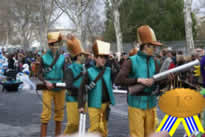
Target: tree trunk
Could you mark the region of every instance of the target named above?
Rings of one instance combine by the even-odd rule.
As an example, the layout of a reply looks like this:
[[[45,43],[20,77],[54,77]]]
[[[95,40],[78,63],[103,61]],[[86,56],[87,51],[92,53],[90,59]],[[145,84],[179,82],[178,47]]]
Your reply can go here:
[[[82,34],[83,34],[82,31],[82,22],[78,21],[78,24],[76,25],[77,29],[76,27],[77,31],[78,39],[80,40],[81,44],[83,47],[84,48],[85,48]]]
[[[78,12],[76,13],[78,16],[77,21],[78,19],[77,24],[77,34],[79,35],[79,39],[83,48],[85,49],[86,48],[84,44],[83,31],[82,33],[83,29],[82,22],[83,24],[82,17],[82,13],[79,14]],[[82,7],[82,1],[79,1],[79,7]]]
[[[192,23],[191,10],[192,0],[184,0],[184,17],[185,25],[186,41],[187,47],[186,49],[188,54],[190,54],[190,53],[194,48],[193,34],[192,31]]]
[[[40,22],[39,26],[40,25],[39,27],[40,31],[39,29],[40,33],[40,45],[42,50],[47,50],[48,48],[47,37],[48,29],[48,25],[45,19],[44,19],[46,15],[45,11],[44,7],[45,9],[45,0],[41,0],[40,15]]]
[[[9,29],[6,33],[6,41],[5,45],[8,45],[9,43]]]
[[[24,50],[28,51],[30,42],[28,42],[30,41],[26,39],[26,38],[24,38],[23,43]]]
[[[48,46],[47,41],[47,28],[44,26],[46,25],[40,24],[40,28],[39,26],[40,30],[39,29],[40,38],[40,44],[41,48],[40,46],[41,50],[47,50],[48,48],[47,44]]]
[[[47,50],[48,48],[48,43],[47,38],[48,28],[46,26],[45,24],[45,26],[42,30],[42,45],[41,45],[43,50]]]
[[[120,14],[118,8],[119,7],[115,7],[113,10],[113,15],[114,19],[113,23],[114,25],[116,38],[117,44],[117,52],[120,52],[121,54],[122,50],[122,36],[120,24]]]

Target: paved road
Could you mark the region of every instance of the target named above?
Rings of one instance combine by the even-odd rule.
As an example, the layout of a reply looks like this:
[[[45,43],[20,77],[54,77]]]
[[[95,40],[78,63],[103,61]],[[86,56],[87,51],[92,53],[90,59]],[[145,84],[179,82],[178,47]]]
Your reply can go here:
[[[7,93],[0,92],[0,137],[38,137],[40,133],[40,115],[42,107],[41,101],[34,91],[21,91],[17,92]],[[128,123],[127,112],[126,95],[124,94],[116,94],[116,106],[112,107],[109,124],[108,126],[109,130],[109,137],[127,137],[128,135]],[[48,135],[53,137],[54,133],[53,131],[54,127],[54,122],[50,121],[48,128]],[[180,126],[180,127],[176,132],[174,136],[175,137],[181,137],[183,136],[184,130],[182,126]],[[163,118],[163,114],[158,110],[158,114],[160,119],[162,119]],[[66,121],[66,116],[65,119],[63,123],[63,128],[65,127]]]

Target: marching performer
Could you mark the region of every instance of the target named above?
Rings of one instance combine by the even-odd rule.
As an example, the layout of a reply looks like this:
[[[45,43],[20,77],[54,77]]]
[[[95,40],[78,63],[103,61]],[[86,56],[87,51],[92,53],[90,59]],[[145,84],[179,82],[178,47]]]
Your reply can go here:
[[[157,115],[157,110],[156,106],[154,110],[155,114],[155,129],[157,127],[159,123]],[[137,54],[138,50],[138,48],[134,48],[130,50],[129,55],[129,56],[133,56]],[[159,66],[161,65],[159,64],[158,62]]]
[[[79,121],[78,103],[77,102],[78,94],[78,90],[80,86],[81,80],[82,82],[83,70],[83,64],[85,61],[85,55],[88,55],[88,53],[84,52],[83,48],[81,46],[80,41],[73,36],[70,36],[67,40],[67,48],[69,51],[74,62],[65,70],[65,74],[64,79],[67,86],[68,93],[67,91],[66,94],[66,102],[67,118],[67,122],[68,120],[66,127],[64,131],[64,134],[72,134],[78,131]]]
[[[49,49],[41,58],[41,60],[39,72],[39,79],[46,85],[47,89],[42,91],[42,96],[43,108],[41,116],[41,130],[40,137],[45,137],[47,134],[47,125],[50,119],[51,119],[52,105],[52,101],[54,102],[55,110],[54,118],[56,127],[55,128],[55,136],[59,135],[61,132],[61,121],[63,120],[64,116],[64,106],[65,94],[65,90],[64,90],[60,88],[55,88],[55,83],[60,82],[62,82],[64,73],[64,68],[65,60],[64,55],[61,55],[58,50],[61,44],[62,38],[61,34],[58,32],[51,32],[49,33],[48,34],[48,45]]]
[[[150,94],[155,91],[156,87],[152,78],[152,77],[159,69],[156,64],[154,59],[153,56],[155,52],[155,47],[163,45],[159,42],[157,42],[154,32],[148,25],[144,25],[144,26],[139,27],[137,31],[139,43],[140,43],[140,49],[136,55],[129,57],[129,58],[123,65],[115,80],[115,83],[124,86],[130,86],[138,84],[142,84],[146,86],[145,90],[140,91],[134,95],[132,95],[128,94],[128,108],[129,128],[129,132],[131,137],[146,137],[155,130],[155,119],[156,111],[157,97]]]
[[[96,40],[92,48],[94,54],[94,58],[96,63],[95,66],[88,68],[87,72],[84,77],[79,90],[80,95],[79,96],[79,111],[82,112],[84,111],[85,100],[86,96],[86,90],[87,88],[88,96],[88,110],[90,123],[90,127],[88,131],[89,132],[96,132],[100,133],[102,137],[107,137],[108,134],[107,123],[109,115],[109,106],[110,102],[113,106],[115,103],[114,95],[112,89],[112,77],[111,68],[105,66],[107,57],[110,53],[110,43],[104,42],[100,40]]]

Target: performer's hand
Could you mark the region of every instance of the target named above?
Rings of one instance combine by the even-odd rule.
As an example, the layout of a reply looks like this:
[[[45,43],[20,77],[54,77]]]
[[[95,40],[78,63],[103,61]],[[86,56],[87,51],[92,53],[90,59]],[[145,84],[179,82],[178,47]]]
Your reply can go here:
[[[153,85],[154,81],[152,78],[139,78],[138,81],[138,83],[140,83],[144,85],[149,87]]]
[[[79,113],[84,113],[84,108],[79,108]]]
[[[153,85],[154,84],[154,80],[152,78],[148,78],[150,79],[147,79],[147,84],[145,84],[149,87]]]
[[[54,88],[53,84],[48,81],[45,81],[46,86],[49,90],[50,89]]]

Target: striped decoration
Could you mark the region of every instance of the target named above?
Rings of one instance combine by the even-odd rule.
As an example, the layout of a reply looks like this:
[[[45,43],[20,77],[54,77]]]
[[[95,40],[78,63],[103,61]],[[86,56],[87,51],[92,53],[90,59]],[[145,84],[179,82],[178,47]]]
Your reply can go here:
[[[169,115],[165,115],[165,116],[159,126],[157,130],[156,130],[157,132],[162,131],[168,131],[170,136],[174,136],[173,135],[175,132],[180,123],[182,122],[183,125],[188,136],[190,136],[193,132],[198,131],[202,131],[200,132],[204,133],[204,131],[201,123],[197,115],[190,117],[185,118],[181,118],[173,117]]]

